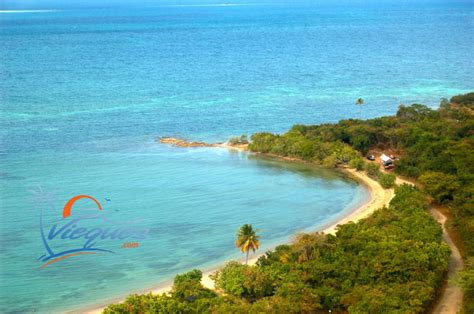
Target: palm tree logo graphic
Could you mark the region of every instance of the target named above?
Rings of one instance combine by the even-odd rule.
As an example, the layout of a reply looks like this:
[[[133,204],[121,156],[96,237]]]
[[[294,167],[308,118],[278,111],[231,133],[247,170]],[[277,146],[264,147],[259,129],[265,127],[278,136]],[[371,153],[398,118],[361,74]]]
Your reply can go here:
[[[37,191],[29,191],[34,195],[36,200],[41,204],[44,204],[40,208],[40,229],[42,242],[47,252],[48,253],[39,257],[38,260],[44,263],[40,268],[44,268],[51,264],[74,256],[90,254],[95,254],[102,252],[113,253],[113,251],[94,247],[95,243],[94,242],[88,243],[86,242],[83,247],[56,252],[52,249],[45,234],[43,219],[43,209],[45,204],[47,208],[53,209],[53,202],[54,192],[44,192],[42,188],[38,187]],[[71,214],[72,207],[76,201],[83,199],[88,199],[94,202],[97,206],[98,210],[102,210],[102,207],[96,199],[87,195],[77,195],[69,200],[64,207],[63,211],[62,220],[68,218]],[[95,218],[98,216],[85,216],[84,219]]]

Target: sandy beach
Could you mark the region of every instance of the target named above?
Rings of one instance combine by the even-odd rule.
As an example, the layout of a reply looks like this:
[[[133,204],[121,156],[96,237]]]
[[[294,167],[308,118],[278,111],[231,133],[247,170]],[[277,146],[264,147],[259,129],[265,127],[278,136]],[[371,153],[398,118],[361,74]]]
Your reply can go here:
[[[345,224],[351,221],[356,222],[368,216],[378,209],[384,206],[387,206],[394,195],[394,189],[383,189],[378,182],[368,177],[366,173],[347,168],[341,168],[344,172],[366,186],[369,190],[370,194],[369,200],[364,204],[352,211],[341,219],[321,230],[316,231],[332,234],[336,232],[337,225]],[[224,265],[221,265],[203,273],[202,285],[210,289],[214,289],[214,282],[209,276]],[[160,294],[169,292],[173,286],[171,280],[170,283],[163,285],[159,288],[148,291],[154,294]],[[264,252],[254,253],[247,263],[251,265],[255,264],[259,257],[263,255]],[[218,147],[230,149],[245,150],[243,147],[237,147],[220,144],[213,147]],[[105,307],[99,307],[92,310],[84,312],[89,314],[101,313]],[[123,301],[118,299],[115,303]]]
[[[394,189],[383,189],[378,182],[372,179],[365,174],[365,172],[359,172],[353,169],[344,168],[344,171],[369,188],[370,193],[370,197],[369,201],[353,211],[349,214],[326,228],[318,231],[330,234],[335,234],[337,225],[345,224],[351,221],[355,222],[368,216],[378,209],[384,206],[387,206],[394,195]],[[213,273],[220,267],[203,273],[202,285],[210,289],[214,289],[214,283],[210,276]],[[259,253],[252,257],[248,262],[249,266],[255,264],[260,256],[264,255],[264,253]],[[152,293],[162,293],[170,291],[171,287],[170,286],[159,289],[153,290]]]
[[[378,182],[367,176],[365,172],[359,172],[353,169],[345,168],[343,170],[358,181],[367,186],[370,192],[370,198],[368,202],[359,207],[338,221],[323,229],[317,231],[329,234],[335,234],[337,226],[352,221],[356,222],[368,216],[378,209],[384,206],[387,206],[394,195],[394,189],[383,189]],[[202,285],[210,289],[214,289],[214,283],[210,276],[213,273],[219,268],[217,268],[210,271],[203,273]],[[260,256],[264,255],[264,253],[260,253],[248,260],[248,264],[251,265],[255,264]],[[152,293],[163,293],[171,290],[171,286],[159,289],[153,290]]]

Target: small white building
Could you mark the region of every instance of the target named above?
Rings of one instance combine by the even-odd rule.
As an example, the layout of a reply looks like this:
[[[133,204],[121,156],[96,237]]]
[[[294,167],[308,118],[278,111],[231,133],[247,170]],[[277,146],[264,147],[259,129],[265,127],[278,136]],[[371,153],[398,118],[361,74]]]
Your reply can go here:
[[[388,156],[384,154],[383,153],[380,157],[381,162],[385,164],[385,163],[392,162],[392,159]]]

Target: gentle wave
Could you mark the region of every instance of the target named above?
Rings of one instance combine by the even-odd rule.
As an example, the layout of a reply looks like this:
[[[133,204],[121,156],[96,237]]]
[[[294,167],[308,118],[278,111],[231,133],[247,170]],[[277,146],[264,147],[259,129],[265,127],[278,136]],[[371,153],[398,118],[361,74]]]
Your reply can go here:
[[[218,4],[186,4],[178,5],[180,4],[174,5],[166,5],[166,7],[217,7],[236,6],[248,6],[261,5],[265,5],[265,3],[244,4],[240,3],[220,3]]]
[[[0,13],[42,13],[55,12],[59,12],[62,10],[0,10]]]

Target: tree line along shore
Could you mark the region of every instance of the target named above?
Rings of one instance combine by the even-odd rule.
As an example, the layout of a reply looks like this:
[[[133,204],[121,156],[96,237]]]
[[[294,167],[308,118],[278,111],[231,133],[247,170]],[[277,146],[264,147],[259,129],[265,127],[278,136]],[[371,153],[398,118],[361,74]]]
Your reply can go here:
[[[255,265],[244,265],[238,262],[230,262],[212,275],[215,285],[214,291],[201,284],[202,272],[196,269],[176,277],[170,293],[158,294],[131,295],[123,303],[109,305],[103,313],[278,313],[282,312],[295,313],[423,313],[431,310],[442,290],[448,268],[449,248],[441,239],[442,229],[427,210],[431,206],[443,206],[448,218],[446,225],[451,236],[460,250],[465,267],[453,280],[464,290],[463,312],[474,313],[474,153],[474,92],[442,100],[439,109],[434,110],[422,105],[400,106],[396,115],[366,120],[356,119],[343,120],[335,124],[309,125],[295,125],[285,134],[274,134],[265,132],[253,134],[247,148],[251,151],[320,164],[329,167],[347,166],[365,172],[386,188],[395,188],[395,195],[388,206],[380,208],[367,218],[337,226],[336,234],[314,233],[296,235],[292,243],[279,246],[259,258]],[[389,151],[398,157],[391,172],[381,171],[379,165],[365,160],[367,153]],[[404,184],[395,186],[396,173],[415,182],[416,186]],[[234,144],[241,145],[245,143],[234,140]]]

